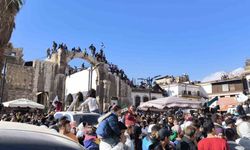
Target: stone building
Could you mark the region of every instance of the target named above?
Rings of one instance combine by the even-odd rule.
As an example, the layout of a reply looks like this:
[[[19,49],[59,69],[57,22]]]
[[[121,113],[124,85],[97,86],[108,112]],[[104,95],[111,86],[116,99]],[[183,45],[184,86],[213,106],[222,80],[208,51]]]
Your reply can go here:
[[[35,101],[49,107],[51,103],[56,96],[65,104],[68,98],[69,94],[77,94],[75,93],[70,93],[67,95],[65,95],[66,88],[65,90],[67,75],[69,75],[69,67],[68,62],[75,58],[79,58],[84,60],[91,64],[95,68],[96,78],[92,80],[96,83],[94,83],[92,88],[96,89],[97,93],[97,98],[103,110],[110,104],[111,97],[118,97],[119,101],[125,103],[129,103],[131,96],[131,88],[129,84],[125,81],[117,74],[111,73],[109,70],[109,66],[106,62],[98,60],[99,58],[94,55],[89,55],[86,50],[85,52],[77,51],[70,51],[66,49],[61,48],[57,49],[53,49],[52,53],[49,53],[47,59],[42,61],[40,60],[36,60],[29,62],[25,62],[23,59],[22,49],[18,49],[11,47],[5,51],[6,60],[6,66],[5,68],[6,72],[1,83],[1,87],[4,87],[3,96],[3,102],[12,100],[20,98],[27,98]],[[87,92],[85,91],[77,91],[83,95]]]
[[[136,87],[132,88],[131,98],[132,102],[131,103],[137,107],[139,106],[141,102],[146,102],[152,100],[153,100],[164,97],[163,94],[164,90],[155,86],[151,89],[146,88],[142,88]]]
[[[159,78],[155,80],[157,84],[159,84],[160,87],[165,90],[168,96],[173,96],[186,98],[190,100],[203,100],[203,99],[208,97],[207,94],[200,85],[196,85],[195,83],[190,81],[188,75],[184,74],[185,75],[175,77],[173,76],[166,76]]]
[[[245,70],[244,74],[246,78],[247,88],[246,93],[249,97],[250,99],[250,59],[247,59],[245,65]]]
[[[244,94],[250,97],[249,94],[250,88],[249,84],[250,78],[250,60],[246,60],[245,67],[245,71],[242,73],[236,75],[230,76],[229,74],[225,74],[221,76],[221,79],[213,81],[199,83],[199,84],[206,92],[209,96],[210,99],[215,97],[217,96],[220,98],[225,98],[223,97],[229,98],[229,97],[233,98],[237,98],[240,95]]]

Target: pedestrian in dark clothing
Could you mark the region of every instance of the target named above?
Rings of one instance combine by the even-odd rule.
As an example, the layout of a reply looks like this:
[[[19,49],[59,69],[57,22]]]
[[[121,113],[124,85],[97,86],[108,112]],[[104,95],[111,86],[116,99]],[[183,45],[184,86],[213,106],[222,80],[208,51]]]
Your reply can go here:
[[[141,133],[142,135],[141,127],[138,126],[134,126],[134,138],[135,144],[134,142],[135,150],[142,150],[142,144]]]
[[[173,146],[172,148],[170,144],[169,144],[170,142],[169,137],[171,134],[171,133],[168,129],[164,128],[163,128],[159,130],[158,134],[160,141],[158,145],[153,149],[156,150],[173,150]]]
[[[195,137],[196,129],[192,126],[188,126],[187,128],[186,126],[185,133],[184,137],[183,137],[181,142],[176,145],[176,150],[197,150],[197,147],[195,141]]]

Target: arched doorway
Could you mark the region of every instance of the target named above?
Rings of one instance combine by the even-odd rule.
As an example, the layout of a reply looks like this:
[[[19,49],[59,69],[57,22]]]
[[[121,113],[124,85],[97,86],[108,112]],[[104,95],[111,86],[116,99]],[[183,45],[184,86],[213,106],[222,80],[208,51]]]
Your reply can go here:
[[[77,58],[72,58],[68,63],[67,61],[67,66],[65,72],[66,76],[69,76],[80,71],[86,70],[91,66],[89,62],[84,60],[85,59]]]
[[[152,100],[158,99],[156,97],[152,97]]]
[[[145,102],[149,101],[149,100],[148,96],[144,96],[143,98],[143,102]]]
[[[46,107],[48,104],[48,92],[38,92],[37,95],[37,103],[44,105]]]
[[[137,95],[136,97],[135,95],[135,106],[138,107],[139,106],[141,101],[141,97]]]

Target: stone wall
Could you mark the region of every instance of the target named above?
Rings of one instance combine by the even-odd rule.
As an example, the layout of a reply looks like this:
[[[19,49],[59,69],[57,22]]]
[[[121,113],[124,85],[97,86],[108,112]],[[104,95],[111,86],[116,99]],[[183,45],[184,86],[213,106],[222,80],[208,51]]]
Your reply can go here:
[[[7,65],[6,83],[4,93],[4,100],[6,101],[13,100],[19,98],[27,98],[33,100],[37,102],[38,94],[46,93],[47,97],[46,101],[43,105],[48,105],[56,96],[64,102],[65,96],[65,86],[66,76],[65,72],[69,61],[75,58],[80,58],[86,60],[95,67],[97,72],[96,87],[97,95],[97,99],[101,105],[101,107],[104,111],[110,103],[111,97],[117,97],[120,104],[129,104],[131,97],[131,87],[127,84],[119,77],[115,74],[111,74],[108,70],[108,65],[102,62],[98,62],[96,58],[81,52],[76,53],[69,51],[64,51],[60,48],[57,53],[53,53],[50,59],[44,60],[45,61],[36,60],[28,64],[32,64],[32,66],[24,66],[22,59],[22,53],[16,53],[20,58],[16,57],[12,64]]]
[[[34,83],[34,87],[33,91],[34,93],[43,92],[47,92],[49,97],[48,96],[49,99],[47,100],[52,101],[57,95],[59,98],[60,99],[64,99],[64,94],[65,76],[66,75],[57,73],[59,72],[58,65],[54,63],[46,61],[34,61],[33,64],[33,66],[35,70]]]
[[[13,99],[23,98],[27,98],[33,100],[35,100],[33,98],[35,97],[35,93],[31,92],[33,91],[34,84],[33,86],[34,70],[34,68],[20,65],[12,64],[7,64],[6,68],[7,70],[6,75],[6,79],[4,95],[4,101],[15,100]]]

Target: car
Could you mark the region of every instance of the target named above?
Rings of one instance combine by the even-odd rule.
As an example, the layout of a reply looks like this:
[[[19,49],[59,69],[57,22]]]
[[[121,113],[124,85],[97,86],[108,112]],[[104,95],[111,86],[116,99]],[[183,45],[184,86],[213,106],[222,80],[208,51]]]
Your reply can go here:
[[[31,125],[29,124],[0,121],[0,150],[86,150],[83,146],[69,138],[56,132],[44,127]]]
[[[82,112],[70,111],[63,111],[61,112],[57,112],[54,114],[54,118],[56,119],[60,119],[62,116],[66,116],[69,120],[70,121],[76,121],[77,127],[81,122],[85,122],[89,124],[90,125],[97,125],[98,123],[98,119],[100,116],[100,114],[96,113],[86,113]]]

